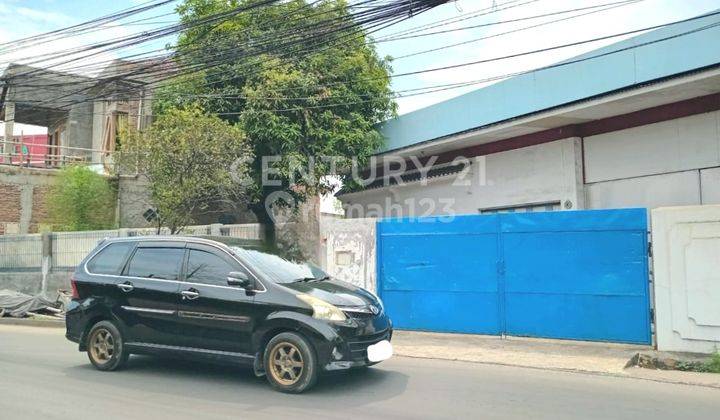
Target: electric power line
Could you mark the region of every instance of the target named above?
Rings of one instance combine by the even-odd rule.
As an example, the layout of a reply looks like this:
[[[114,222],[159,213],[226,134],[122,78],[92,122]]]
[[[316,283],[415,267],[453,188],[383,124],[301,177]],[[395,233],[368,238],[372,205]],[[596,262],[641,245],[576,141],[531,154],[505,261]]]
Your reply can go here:
[[[449,90],[485,83],[507,79],[513,77],[549,69],[562,67],[603,57],[677,38],[720,26],[720,22],[716,22],[698,28],[637,44],[632,45],[618,49],[592,55],[588,55],[574,59],[564,61],[557,63],[528,70],[504,74],[477,80],[421,88],[409,89],[406,91],[419,90],[426,90],[422,92],[418,92],[406,95],[398,95],[397,98],[409,97]],[[261,111],[266,112],[288,112],[305,110],[310,109],[320,109],[352,105],[376,101],[382,99],[372,98],[367,100],[330,104],[279,109],[266,109]],[[242,112],[229,112],[211,113],[211,115],[240,115]],[[720,14],[720,11],[702,16],[705,17]],[[299,98],[281,98],[284,99],[301,99]],[[87,115],[96,115],[92,113],[84,113]],[[598,38],[605,39],[608,37]],[[673,24],[671,23],[664,26]]]

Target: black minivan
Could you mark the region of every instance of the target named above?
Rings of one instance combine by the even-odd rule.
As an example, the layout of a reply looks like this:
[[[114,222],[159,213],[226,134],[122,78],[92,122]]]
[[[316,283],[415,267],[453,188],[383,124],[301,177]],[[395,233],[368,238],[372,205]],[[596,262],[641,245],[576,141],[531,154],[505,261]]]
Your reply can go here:
[[[118,369],[126,363],[130,354],[188,356],[208,360],[251,365],[257,375],[264,375],[275,389],[285,392],[299,393],[311,387],[323,372],[370,366],[392,356],[392,325],[379,298],[370,292],[333,278],[311,263],[294,262],[274,254],[253,249],[230,246],[211,240],[189,237],[152,237],[106,238],[79,265],[72,279],[73,299],[66,313],[67,338],[79,344],[79,351],[87,351],[90,361],[97,369],[107,371]]]

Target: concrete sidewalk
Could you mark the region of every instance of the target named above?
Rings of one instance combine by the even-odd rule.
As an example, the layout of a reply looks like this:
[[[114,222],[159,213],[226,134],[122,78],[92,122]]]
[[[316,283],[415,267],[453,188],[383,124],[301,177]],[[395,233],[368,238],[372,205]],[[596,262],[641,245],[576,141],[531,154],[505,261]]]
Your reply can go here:
[[[635,354],[652,350],[650,346],[631,345],[561,340],[534,339],[528,338],[487,336],[463,334],[449,334],[405,331],[396,330],[393,335],[394,352],[398,356],[420,358],[452,360],[550,370],[555,370],[628,377],[647,380],[720,388],[720,374],[654,370],[633,367],[625,369],[626,365]]]

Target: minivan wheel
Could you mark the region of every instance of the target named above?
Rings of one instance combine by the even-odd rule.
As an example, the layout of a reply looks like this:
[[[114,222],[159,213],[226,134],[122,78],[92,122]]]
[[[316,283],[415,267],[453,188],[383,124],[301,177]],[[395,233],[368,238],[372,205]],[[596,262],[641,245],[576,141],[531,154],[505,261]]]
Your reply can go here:
[[[267,379],[271,386],[277,390],[288,393],[301,393],[314,385],[317,381],[318,371],[315,352],[311,345],[305,338],[298,334],[290,332],[285,332],[274,336],[267,344],[264,355],[264,363]]]
[[[93,326],[88,335],[87,342],[87,353],[90,361],[96,368],[102,371],[109,371],[116,370],[124,366],[129,357],[129,353],[124,349],[121,333],[113,323],[109,321],[100,321]]]

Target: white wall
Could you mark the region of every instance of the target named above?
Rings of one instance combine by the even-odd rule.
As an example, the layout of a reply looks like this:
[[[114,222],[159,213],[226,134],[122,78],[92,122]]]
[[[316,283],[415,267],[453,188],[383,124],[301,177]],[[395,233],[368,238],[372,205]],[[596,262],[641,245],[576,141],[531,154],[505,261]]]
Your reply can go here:
[[[636,177],[720,166],[720,111],[692,116],[584,138],[586,183],[592,183],[610,180]]]
[[[339,279],[376,293],[376,219],[334,219],[326,218],[321,225],[321,238],[325,245],[326,256],[322,259],[325,263],[323,268],[329,273]]]
[[[485,156],[487,185],[480,185],[472,191],[476,196],[476,208],[499,207],[557,201],[563,203],[570,200],[572,209],[582,208],[582,169],[580,141],[577,137]]]
[[[47,134],[47,127],[44,127],[26,124],[14,123],[13,126],[13,136],[26,135],[38,135]],[[0,133],[3,133],[4,137],[5,124],[4,122],[0,122]]]
[[[586,203],[588,208],[655,207],[666,206],[710,204],[720,203],[720,135],[720,112],[712,112],[584,138],[584,162],[586,177]]]
[[[706,169],[700,171],[701,176],[700,177],[702,196],[702,202],[706,204],[720,204],[720,168],[712,168]]]
[[[493,154],[478,159],[472,166],[472,186],[454,186],[452,176],[431,180],[426,187],[418,183],[372,190],[339,197],[344,205],[358,205],[364,209],[360,214],[350,212],[349,217],[420,216],[447,214],[446,208],[457,214],[474,214],[486,208],[520,206],[538,203],[557,202],[564,210],[566,201],[575,209],[639,207],[655,208],[664,206],[720,204],[720,111],[716,111],[584,138],[581,147],[579,139],[574,138]],[[586,183],[581,182],[584,168]],[[407,199],[413,199],[414,206],[407,203]],[[482,174],[487,183],[481,185]],[[448,205],[440,199],[452,201]]]
[[[611,208],[638,207],[653,208],[664,206],[697,205],[701,204],[700,194],[699,171],[694,171],[681,172],[602,182],[586,185],[587,205],[590,209]]]
[[[720,348],[720,205],[658,208],[652,211],[652,222],[654,282],[657,344],[659,350],[710,353]]]
[[[477,214],[481,209],[516,206],[552,202],[563,203],[568,202],[571,209],[584,208],[584,196],[581,178],[582,170],[579,139],[571,138],[549,143],[489,155],[474,159],[466,178],[470,185],[457,181],[455,175],[429,179],[427,185],[416,182],[400,186],[385,187],[352,194],[347,194],[339,197],[349,211],[347,217],[424,216],[450,214]],[[358,215],[358,205],[364,209]]]

